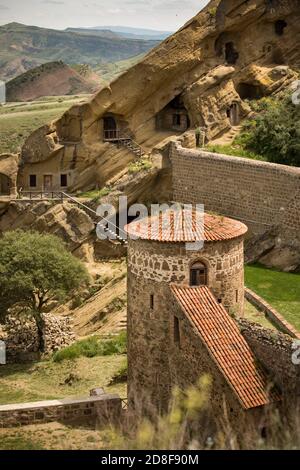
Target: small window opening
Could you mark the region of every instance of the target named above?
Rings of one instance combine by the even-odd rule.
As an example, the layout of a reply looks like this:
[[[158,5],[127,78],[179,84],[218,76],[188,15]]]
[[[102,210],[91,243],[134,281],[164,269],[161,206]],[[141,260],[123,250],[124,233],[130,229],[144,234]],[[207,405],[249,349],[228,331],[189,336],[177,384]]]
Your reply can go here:
[[[153,310],[154,308],[154,296],[152,293],[150,296],[150,309]]]
[[[180,347],[180,325],[178,317],[175,316],[174,319],[174,343]]]
[[[207,269],[205,265],[201,262],[196,262],[198,263],[193,264],[190,271],[190,284],[192,287],[201,286],[207,285]]]
[[[219,304],[222,304],[222,298],[219,298],[218,301]]]
[[[239,293],[237,289],[236,291],[236,303],[238,303],[239,299]]]
[[[32,187],[36,187],[37,185],[37,176],[35,175],[30,175],[29,178],[29,186]]]
[[[275,22],[275,32],[278,36],[282,36],[284,33],[284,31],[287,26],[287,24],[285,20],[279,20]]]
[[[67,174],[61,174],[60,179],[61,185],[60,183],[61,187],[67,187],[68,185],[68,181],[67,183],[68,177],[67,179]]]

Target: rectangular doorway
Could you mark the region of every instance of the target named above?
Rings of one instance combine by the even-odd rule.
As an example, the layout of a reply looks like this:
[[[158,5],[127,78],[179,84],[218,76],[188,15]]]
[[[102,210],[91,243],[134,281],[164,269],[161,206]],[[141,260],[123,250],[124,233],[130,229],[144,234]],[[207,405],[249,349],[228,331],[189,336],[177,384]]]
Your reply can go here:
[[[44,184],[43,184],[45,192],[46,191],[51,191],[53,187],[53,176],[51,175],[44,175],[44,181],[43,179]]]

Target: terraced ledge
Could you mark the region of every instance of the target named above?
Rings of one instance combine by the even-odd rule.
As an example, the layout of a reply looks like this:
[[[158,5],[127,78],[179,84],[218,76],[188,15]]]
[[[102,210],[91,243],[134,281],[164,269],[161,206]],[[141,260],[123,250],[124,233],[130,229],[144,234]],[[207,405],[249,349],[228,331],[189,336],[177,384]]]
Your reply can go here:
[[[248,288],[245,288],[245,298],[253,305],[261,311],[264,312],[268,319],[281,331],[289,335],[294,338],[300,339],[300,332],[295,329],[290,323],[286,321],[284,317],[276,310],[271,306],[262,298],[254,292]]]

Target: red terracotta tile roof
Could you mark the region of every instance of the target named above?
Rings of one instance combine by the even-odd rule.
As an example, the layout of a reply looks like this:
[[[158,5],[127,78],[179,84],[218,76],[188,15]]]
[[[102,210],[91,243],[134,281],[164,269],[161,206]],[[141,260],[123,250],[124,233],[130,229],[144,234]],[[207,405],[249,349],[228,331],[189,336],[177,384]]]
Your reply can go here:
[[[128,224],[125,228],[129,236],[149,240],[164,242],[192,242],[204,240],[209,242],[232,239],[244,235],[248,229],[243,223],[229,218],[208,214],[204,214],[195,210],[182,209],[175,212],[170,209],[162,214],[142,219]]]
[[[244,409],[249,409],[265,405],[280,399],[279,394],[275,391],[268,392],[268,382],[266,374],[256,362],[255,358],[249,346],[240,331],[236,323],[230,316],[222,305],[217,302],[211,291],[208,287],[192,287],[172,285],[171,289],[176,299],[186,316],[197,331],[210,354],[228,383],[235,393]]]

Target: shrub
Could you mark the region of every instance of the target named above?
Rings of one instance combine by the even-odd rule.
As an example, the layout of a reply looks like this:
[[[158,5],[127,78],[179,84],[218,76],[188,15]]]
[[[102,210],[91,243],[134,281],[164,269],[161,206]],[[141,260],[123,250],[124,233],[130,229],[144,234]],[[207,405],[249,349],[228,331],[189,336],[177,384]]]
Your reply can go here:
[[[133,162],[129,165],[128,170],[129,174],[134,174],[139,172],[148,170],[152,168],[152,164],[151,161],[144,159],[142,159],[135,162]]]
[[[97,336],[93,336],[83,340],[76,342],[70,346],[59,351],[54,354],[53,357],[54,362],[60,362],[64,360],[70,360],[75,359],[80,357],[84,357],[107,356],[117,354],[125,354],[126,352],[127,340],[126,333],[124,332],[115,337],[111,337],[107,339],[102,339]]]
[[[77,197],[90,199],[91,200],[97,202],[102,198],[106,196],[110,193],[111,189],[106,187],[105,187],[101,189],[100,190],[96,189],[84,192],[78,194]]]
[[[247,148],[265,157],[268,161],[288,165],[300,166],[300,106],[294,105],[289,94],[277,99],[263,99],[253,105],[255,110],[259,113],[252,122],[248,123],[245,129],[246,132],[244,142]]]
[[[5,233],[0,241],[0,316],[5,317],[9,309],[17,307],[20,314],[30,310],[36,322],[40,339],[40,349],[43,350],[42,340],[43,336],[42,327],[43,319],[42,314],[53,301],[62,301],[75,289],[89,283],[89,277],[85,267],[78,259],[68,252],[63,242],[57,237],[53,235],[46,235],[35,232],[26,232],[18,230]]]
[[[127,382],[128,374],[128,368],[127,359],[122,366],[119,369],[113,376],[109,384],[109,385],[113,385]]]

